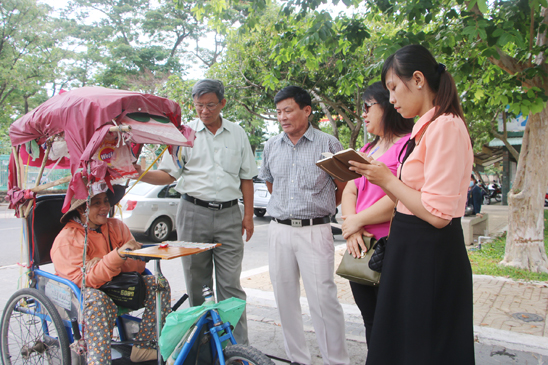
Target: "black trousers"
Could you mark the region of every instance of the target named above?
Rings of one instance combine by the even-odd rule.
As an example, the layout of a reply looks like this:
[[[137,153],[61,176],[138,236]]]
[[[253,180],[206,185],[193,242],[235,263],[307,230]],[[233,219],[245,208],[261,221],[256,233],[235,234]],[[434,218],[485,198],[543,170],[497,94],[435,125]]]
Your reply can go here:
[[[369,347],[371,333],[373,326],[373,322],[376,306],[379,287],[376,287],[365,285],[360,284],[350,281],[350,285],[353,295],[355,301],[361,313],[364,322],[366,338],[366,341]]]

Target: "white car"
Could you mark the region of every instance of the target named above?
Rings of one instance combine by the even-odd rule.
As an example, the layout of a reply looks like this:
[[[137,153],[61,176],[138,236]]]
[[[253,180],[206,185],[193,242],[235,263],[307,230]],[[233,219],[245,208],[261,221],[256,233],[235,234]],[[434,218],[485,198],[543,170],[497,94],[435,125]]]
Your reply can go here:
[[[138,182],[120,202],[123,211],[116,208],[115,213],[115,217],[121,219],[129,228],[133,232],[147,234],[152,241],[159,242],[166,241],[176,225],[176,216],[181,194],[175,190],[175,183],[161,186]]]
[[[253,178],[254,192],[254,214],[258,217],[263,217],[266,213],[266,208],[270,199],[271,195],[268,191],[265,182],[257,177]]]

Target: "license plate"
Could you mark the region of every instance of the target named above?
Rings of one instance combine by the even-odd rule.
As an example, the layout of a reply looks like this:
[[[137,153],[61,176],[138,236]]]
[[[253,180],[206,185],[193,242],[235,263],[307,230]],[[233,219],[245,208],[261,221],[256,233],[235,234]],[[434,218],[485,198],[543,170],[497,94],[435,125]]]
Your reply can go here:
[[[267,196],[267,191],[265,190],[258,190],[255,192],[255,196],[257,197],[266,198]]]

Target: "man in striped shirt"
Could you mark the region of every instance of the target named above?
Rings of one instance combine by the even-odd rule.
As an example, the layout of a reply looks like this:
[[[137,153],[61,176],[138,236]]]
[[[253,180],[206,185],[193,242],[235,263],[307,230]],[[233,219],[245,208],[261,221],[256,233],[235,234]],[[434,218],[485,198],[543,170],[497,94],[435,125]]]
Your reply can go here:
[[[330,218],[340,201],[345,184],[334,181],[328,174],[315,165],[324,152],[336,153],[342,149],[340,142],[334,137],[313,128],[308,121],[312,109],[310,95],[300,87],[290,86],[281,90],[275,97],[278,120],[284,132],[268,140],[265,146],[260,177],[264,179],[271,196],[267,209],[273,219],[269,227],[269,259],[270,275],[282,324],[286,353],[293,364],[311,364],[311,356],[305,341],[300,302],[300,289],[299,278],[302,277],[320,350],[325,364],[350,364],[345,341],[344,318],[342,308],[337,298],[337,289],[333,279],[334,263],[334,247],[330,224]]]

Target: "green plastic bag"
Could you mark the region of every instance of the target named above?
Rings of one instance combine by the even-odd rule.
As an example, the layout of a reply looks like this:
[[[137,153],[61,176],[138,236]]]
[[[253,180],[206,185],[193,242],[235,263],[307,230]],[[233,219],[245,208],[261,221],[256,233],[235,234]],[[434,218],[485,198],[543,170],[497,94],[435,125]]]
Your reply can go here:
[[[223,322],[229,322],[235,328],[245,308],[246,301],[238,298],[230,298],[218,303],[187,308],[169,314],[162,329],[159,342],[161,354],[165,361],[172,353],[179,342],[192,325],[196,323],[203,314],[210,309],[217,309],[218,312]]]

